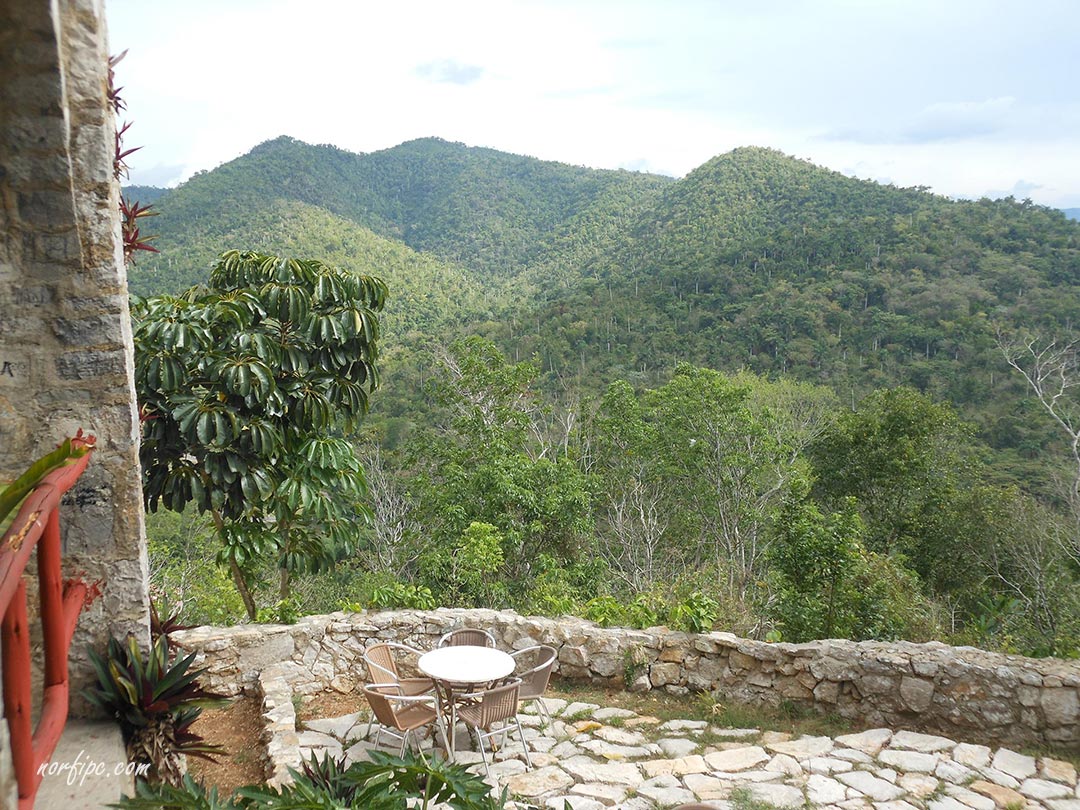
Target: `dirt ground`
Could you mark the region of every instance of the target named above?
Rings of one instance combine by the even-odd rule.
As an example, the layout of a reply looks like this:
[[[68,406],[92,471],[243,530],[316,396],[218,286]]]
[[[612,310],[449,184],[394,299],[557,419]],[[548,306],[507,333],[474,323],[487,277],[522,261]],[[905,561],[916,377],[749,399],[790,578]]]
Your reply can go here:
[[[210,743],[224,747],[226,752],[216,763],[195,757],[188,757],[189,772],[195,780],[218,788],[219,796],[227,797],[235,789],[243,785],[263,783],[265,777],[263,759],[263,728],[259,700],[242,696],[226,708],[205,710],[192,726],[193,731],[201,735]]]

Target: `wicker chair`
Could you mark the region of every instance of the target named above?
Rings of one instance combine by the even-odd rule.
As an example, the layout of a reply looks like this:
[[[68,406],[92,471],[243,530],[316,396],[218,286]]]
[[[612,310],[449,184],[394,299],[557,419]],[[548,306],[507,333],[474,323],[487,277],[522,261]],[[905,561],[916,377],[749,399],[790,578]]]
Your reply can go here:
[[[428,677],[401,677],[395,653],[416,657],[421,656],[421,651],[403,644],[389,642],[372,645],[364,651],[363,659],[368,669],[371,681],[381,683],[387,682],[399,685],[404,695],[421,695],[434,691],[434,682]]]
[[[557,654],[555,648],[545,645],[535,645],[510,654],[515,660],[515,676],[521,680],[521,686],[519,692],[519,701],[523,703],[534,700],[545,725],[551,723],[552,719],[542,697],[548,686]],[[533,667],[526,669],[521,667],[528,661],[532,661]]]
[[[495,638],[485,630],[472,628],[459,628],[448,632],[439,639],[437,647],[456,646],[476,646],[494,648],[496,644]]]
[[[421,651],[404,644],[389,642],[372,645],[365,650],[363,659],[368,669],[370,681],[377,683],[391,683],[399,687],[401,695],[410,696],[426,696],[429,703],[434,701],[435,684],[432,679],[425,677],[401,677],[394,653],[414,657],[420,656]],[[374,714],[370,719],[365,735],[369,736],[375,719]]]
[[[379,723],[379,730],[374,742],[377,748],[383,732],[401,741],[399,756],[404,754],[410,739],[415,739],[414,730],[430,725],[441,730],[445,750],[450,750],[438,705],[424,695],[404,695],[398,683],[364,685],[364,694],[371,708],[374,717]],[[415,747],[422,754],[418,740]],[[432,738],[433,747],[435,741],[433,733]]]
[[[515,679],[506,684],[466,696],[476,702],[461,705],[457,712],[458,718],[475,731],[485,766],[485,774],[490,775],[487,752],[484,742],[497,735],[508,735],[510,728],[511,720],[516,727],[525,755],[527,767],[532,768],[531,759],[517,714],[520,680]],[[495,724],[503,724],[496,729]]]

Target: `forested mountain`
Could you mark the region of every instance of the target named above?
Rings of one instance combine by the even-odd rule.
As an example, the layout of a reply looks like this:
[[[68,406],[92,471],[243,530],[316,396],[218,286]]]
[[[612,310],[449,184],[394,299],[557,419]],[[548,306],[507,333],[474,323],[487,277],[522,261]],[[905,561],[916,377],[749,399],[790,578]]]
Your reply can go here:
[[[189,245],[216,248],[235,226],[245,228],[250,215],[280,199],[316,206],[379,235],[467,267],[479,277],[513,274],[534,262],[559,228],[598,201],[614,196],[647,196],[671,182],[668,178],[625,172],[591,170],[432,139],[411,141],[389,150],[359,155],[329,146],[312,146],[284,137],[259,145],[249,153],[210,172],[201,172],[165,196],[158,208],[169,215],[154,222],[155,230],[168,250],[180,235]],[[183,267],[175,261],[170,275],[185,283],[196,280],[201,264],[185,261]],[[162,291],[166,282],[144,283],[138,273],[132,275],[136,289]],[[147,260],[144,267],[153,273],[156,263]]]
[[[536,356],[543,371],[558,378],[581,378],[593,392],[619,378],[642,386],[662,383],[680,360],[730,371],[744,369],[827,384],[852,403],[881,386],[907,384],[956,405],[996,450],[1001,474],[1039,490],[1051,471],[1038,457],[1053,435],[1031,413],[1024,389],[1003,363],[994,338],[997,327],[1049,330],[1071,323],[1080,311],[1080,228],[1061,212],[1012,200],[964,202],[847,177],[771,150],[747,147],[714,158],[682,179],[580,168],[425,138],[366,156],[280,137],[163,195],[154,204],[160,215],[143,229],[157,233],[161,255],[142,258],[130,275],[136,293],[175,291],[200,280],[215,255],[227,248],[249,248],[316,257],[384,275],[391,287],[388,348],[403,349],[418,370],[425,361],[415,347],[471,332],[492,337],[516,358]],[[417,384],[397,391],[389,383],[382,398],[392,414],[417,410]]]
[[[1074,220],[1080,220],[1080,208],[1069,208],[1067,209],[1063,209],[1063,211],[1068,218]]]
[[[1037,654],[1080,654],[1080,562],[1075,505],[1057,484],[1075,479],[1066,437],[1003,358],[1002,335],[1067,333],[1080,317],[1080,226],[1062,212],[1013,200],[966,202],[847,177],[765,148],[743,148],[714,158],[681,179],[574,167],[426,138],[365,156],[281,137],[153,199],[160,216],[140,222],[162,253],[140,256],[129,274],[136,294],[175,292],[203,281],[219,253],[236,248],[312,259],[384,278],[390,288],[380,340],[382,379],[362,443],[339,442],[368,473],[370,521],[357,520],[339,547],[321,551],[340,566],[311,580],[303,609],[327,610],[353,604],[506,606],[554,615],[576,611],[599,621],[705,628],[717,621],[740,632],[789,638],[945,638]],[[237,614],[207,564],[206,536],[176,526],[161,550],[163,578],[200,582],[195,621],[232,620]],[[207,415],[259,393],[279,344],[238,333],[220,380],[228,391],[199,393]],[[176,366],[188,314],[139,327],[147,386]],[[261,609],[290,610],[287,589],[261,588]],[[135,312],[187,312],[192,304],[159,300]],[[304,571],[282,540],[278,571]],[[177,339],[148,350],[145,337],[173,331]],[[300,321],[291,314],[276,325],[290,334]],[[145,202],[161,190],[129,189]],[[327,314],[318,335],[336,332]]]

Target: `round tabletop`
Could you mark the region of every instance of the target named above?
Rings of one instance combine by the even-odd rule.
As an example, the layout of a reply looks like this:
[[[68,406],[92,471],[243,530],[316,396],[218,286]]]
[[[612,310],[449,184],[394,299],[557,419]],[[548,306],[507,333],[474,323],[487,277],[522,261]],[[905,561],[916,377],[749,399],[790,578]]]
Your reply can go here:
[[[420,671],[433,679],[455,683],[481,683],[498,680],[511,674],[515,666],[515,661],[509,654],[492,648],[465,645],[439,648],[426,653],[419,657],[417,664]]]

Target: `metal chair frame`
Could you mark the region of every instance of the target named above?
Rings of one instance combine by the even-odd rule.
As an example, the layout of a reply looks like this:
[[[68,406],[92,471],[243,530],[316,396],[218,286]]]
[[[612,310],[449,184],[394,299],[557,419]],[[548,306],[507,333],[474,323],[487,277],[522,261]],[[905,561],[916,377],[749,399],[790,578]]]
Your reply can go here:
[[[462,720],[475,732],[484,763],[486,775],[490,776],[490,770],[484,741],[501,734],[505,739],[509,734],[511,721],[516,725],[518,736],[524,752],[527,768],[531,769],[532,765],[528,748],[517,713],[518,697],[521,681],[516,678],[507,683],[485,690],[462,696],[475,702],[462,705],[457,711],[458,718]],[[491,728],[499,722],[503,724],[501,728]]]
[[[542,721],[541,729],[554,721],[543,699],[543,695],[547,688],[557,656],[557,652],[554,648],[547,645],[535,645],[510,653],[516,662],[519,657],[537,652],[538,663],[528,670],[520,671],[515,671],[514,676],[522,681],[519,693],[519,702],[535,701]]]

